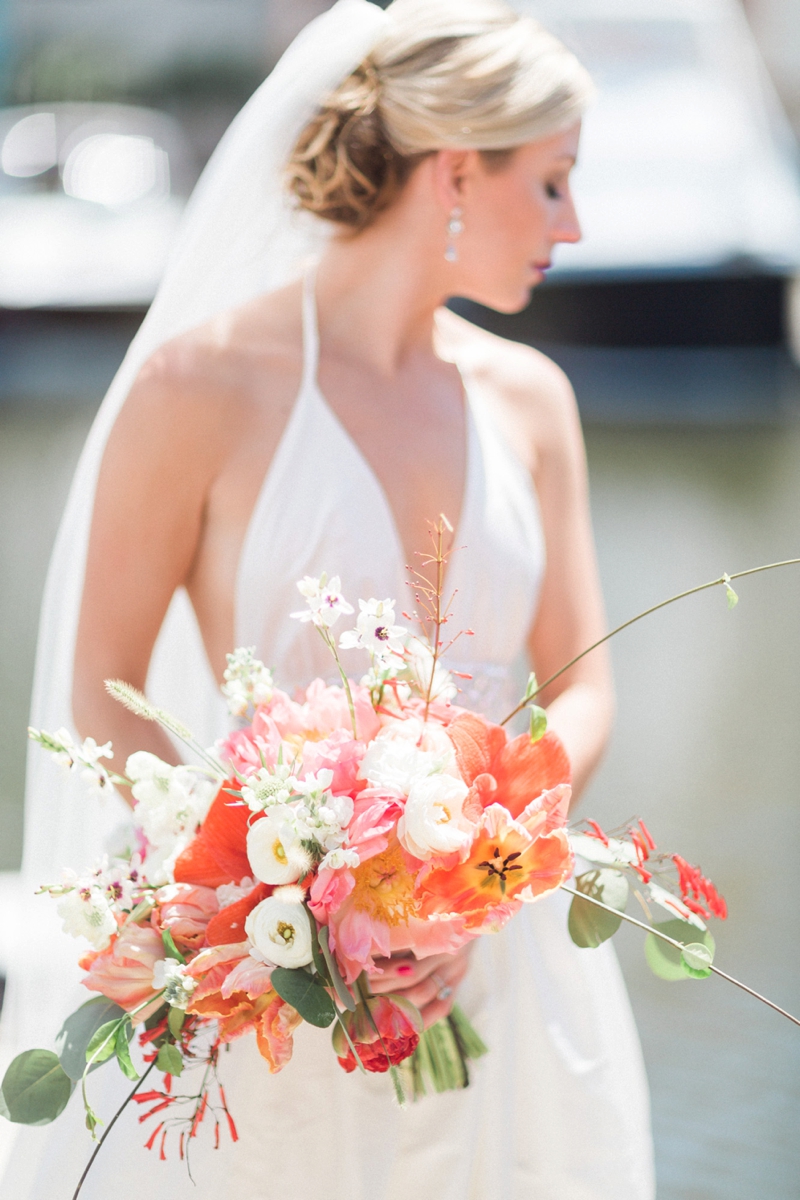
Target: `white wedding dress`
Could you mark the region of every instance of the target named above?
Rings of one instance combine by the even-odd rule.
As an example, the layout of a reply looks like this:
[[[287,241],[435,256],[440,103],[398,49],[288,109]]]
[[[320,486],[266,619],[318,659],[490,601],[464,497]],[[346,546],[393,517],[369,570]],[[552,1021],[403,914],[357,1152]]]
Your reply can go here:
[[[212,1128],[202,1128],[192,1145],[193,1186],[171,1135],[166,1163],[142,1145],[155,1122],[141,1126],[134,1105],[121,1118],[99,1155],[81,1194],[84,1200],[281,1200],[302,1195],[347,1200],[652,1200],[654,1193],[647,1089],[637,1034],[611,945],[580,951],[570,942],[566,927],[567,898],[560,894],[524,908],[502,933],[479,939],[458,999],[491,1050],[474,1068],[471,1087],[398,1108],[387,1076],[346,1075],[335,1061],[328,1031],[303,1026],[296,1032],[294,1059],[280,1075],[271,1076],[251,1036],[239,1040],[222,1056],[220,1072],[241,1139],[233,1146],[224,1130],[220,1150],[213,1150]],[[330,659],[312,627],[287,619],[298,603],[295,581],[305,574],[339,574],[347,597],[395,597],[407,607],[403,551],[391,510],[373,469],[319,392],[316,380],[317,339],[313,289],[304,291],[305,368],[300,393],[257,500],[243,547],[236,586],[236,641],[255,646],[286,689],[330,673]],[[464,688],[463,702],[499,719],[516,698],[515,675],[534,611],[545,557],[537,501],[528,475],[498,430],[464,359],[459,362],[467,398],[468,452],[465,491],[447,586],[458,588],[453,628],[470,627],[476,635],[455,644],[450,664],[475,676]],[[92,1148],[77,1095],[64,1114],[47,1129],[22,1129],[0,1192],[4,1200],[68,1200]],[[131,1085],[112,1063],[89,1079],[93,1104],[107,1119]]]

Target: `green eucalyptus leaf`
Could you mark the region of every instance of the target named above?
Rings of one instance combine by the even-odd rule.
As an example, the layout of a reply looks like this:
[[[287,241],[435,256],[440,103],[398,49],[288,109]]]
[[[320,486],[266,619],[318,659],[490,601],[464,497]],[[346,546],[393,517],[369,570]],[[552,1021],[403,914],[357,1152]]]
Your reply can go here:
[[[531,698],[538,690],[538,684],[535,672],[531,672],[528,677],[528,678],[525,690],[524,699],[527,700]]]
[[[130,1055],[129,1042],[133,1035],[133,1031],[131,1022],[129,1017],[125,1022],[120,1023],[115,1039],[115,1051],[119,1067],[128,1078],[135,1081],[139,1078],[139,1074],[134,1066]]]
[[[89,1041],[85,1053],[86,1062],[101,1063],[105,1061],[115,1053],[115,1042],[117,1030],[122,1024],[122,1019],[117,1019],[106,1022],[99,1027]]]
[[[93,1036],[101,1026],[124,1016],[124,1010],[118,1005],[104,996],[98,996],[89,1000],[67,1018],[57,1036],[56,1045],[62,1067],[70,1078],[76,1082],[80,1080],[86,1068],[86,1050]],[[92,1064],[91,1070],[102,1064],[98,1062]]]
[[[9,1066],[2,1083],[3,1109],[11,1122],[37,1126],[47,1124],[56,1119],[65,1108],[75,1085],[63,1069],[56,1052],[40,1049],[32,1049],[24,1052],[16,1057]]]
[[[186,1016],[185,1011],[175,1007],[171,1007],[168,1016],[168,1028],[173,1037],[178,1038],[182,1029]]]
[[[176,946],[170,930],[166,928],[162,930],[162,940],[164,947],[166,957],[176,960],[181,964],[185,964],[187,960]]]
[[[181,1075],[184,1065],[182,1055],[176,1046],[170,1043],[166,1043],[159,1049],[156,1061],[157,1068],[163,1072],[176,1077]]]
[[[536,744],[543,737],[547,730],[547,715],[544,709],[536,705],[530,705],[530,739],[532,744]]]
[[[681,964],[691,978],[707,978],[711,973],[710,967],[713,960],[713,955],[709,948],[701,943],[694,942],[686,946],[681,954]]]
[[[356,1003],[342,977],[334,955],[330,948],[329,941],[329,931],[328,926],[324,925],[318,928],[318,941],[331,976],[333,986],[340,1002],[347,1011],[354,1012],[356,1008]]]
[[[335,1018],[337,1012],[329,993],[303,969],[274,968],[271,978],[272,986],[285,1001],[297,1010],[301,1017],[310,1024],[324,1028],[329,1026]]]
[[[572,899],[568,921],[568,931],[573,942],[581,948],[595,948],[614,935],[620,926],[622,918],[601,908],[577,896]],[[621,912],[625,910],[629,893],[629,886],[626,877],[618,871],[608,868],[599,868],[588,871],[576,878],[576,886],[579,891]]]
[[[309,919],[311,923],[312,931],[312,940],[311,938],[313,962],[317,973],[326,986],[332,986],[332,980],[330,971],[321,949],[319,941],[319,933],[314,916],[309,910]]]
[[[649,933],[645,940],[644,949],[646,960],[651,969],[658,977],[668,981],[679,981],[692,977],[692,968],[683,962],[681,950]],[[700,931],[695,927],[679,919],[656,924],[652,928],[681,943],[682,947],[701,945],[713,955],[715,948],[714,938],[709,931]],[[710,972],[704,972],[701,977]]]

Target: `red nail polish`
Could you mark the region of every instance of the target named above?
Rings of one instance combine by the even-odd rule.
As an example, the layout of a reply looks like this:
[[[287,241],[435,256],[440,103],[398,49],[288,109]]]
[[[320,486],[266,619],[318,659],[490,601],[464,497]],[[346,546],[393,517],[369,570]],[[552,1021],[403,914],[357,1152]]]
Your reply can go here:
[[[411,974],[413,970],[412,966],[407,964],[400,964],[397,968],[397,973],[401,975],[407,976]]]

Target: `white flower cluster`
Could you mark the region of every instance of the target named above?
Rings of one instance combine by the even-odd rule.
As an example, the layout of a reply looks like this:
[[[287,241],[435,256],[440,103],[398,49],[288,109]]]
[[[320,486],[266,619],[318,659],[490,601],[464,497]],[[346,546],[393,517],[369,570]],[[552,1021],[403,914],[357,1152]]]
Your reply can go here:
[[[172,1007],[186,1011],[198,982],[191,976],[187,974],[185,965],[172,958],[156,960],[153,970],[153,987],[159,991],[163,989],[164,993],[163,999]]]
[[[111,741],[99,746],[92,737],[86,738],[81,745],[77,745],[67,729],[61,728],[54,734],[50,734],[45,731],[29,728],[28,733],[30,738],[41,745],[52,754],[53,758],[68,770],[80,772],[82,780],[96,793],[102,794],[111,788],[112,784],[107,770],[99,760],[103,758],[109,759],[114,758]]]
[[[268,703],[273,694],[274,686],[272,673],[262,662],[255,658],[255,646],[237,649],[226,657],[228,665],[224,673],[225,682],[222,687],[223,694],[226,698],[230,712],[237,717],[245,715],[249,707]]]
[[[117,929],[115,913],[129,910],[133,904],[133,896],[138,884],[137,859],[127,864],[110,866],[104,858],[95,870],[81,877],[71,870],[64,870],[60,884],[45,889],[55,896],[62,896],[57,911],[63,922],[63,931],[75,937],[85,937],[97,951],[104,949]]]
[[[408,719],[400,728],[400,733],[390,729],[379,735],[369,746],[360,767],[360,774],[370,785],[398,791],[406,796],[404,811],[397,825],[398,837],[409,853],[424,861],[438,855],[467,854],[475,833],[475,825],[463,814],[463,805],[469,790],[458,774],[452,746],[444,734],[430,749],[422,749],[412,737],[419,727],[421,740],[423,725]]]
[[[400,668],[403,666],[403,639],[407,631],[404,627],[395,625],[395,602],[389,599],[380,601],[373,598],[368,601],[359,600],[360,611],[354,629],[346,631],[340,636],[339,645],[340,649],[362,648],[368,651],[375,664]]]
[[[318,578],[306,576],[296,584],[306,601],[307,609],[290,614],[302,622],[310,622],[321,629],[330,629],[342,614],[351,614],[354,610],[341,593],[341,582],[339,576],[334,576],[328,581],[325,572]]]
[[[175,860],[193,837],[206,814],[218,787],[218,781],[209,780],[200,769],[187,766],[172,766],[147,751],[139,751],[128,757],[125,773],[132,782],[132,793],[136,801],[135,818],[148,842],[148,853],[142,868],[149,884],[158,885],[174,882],[173,873]]]
[[[307,873],[315,861],[323,868],[355,867],[360,861],[356,851],[346,848],[347,828],[353,814],[353,800],[347,795],[334,796],[330,790],[334,773],[326,769],[299,779],[286,774],[287,768],[278,767],[279,777],[262,770],[251,782],[257,787],[242,789],[259,797],[258,806],[266,815],[252,824],[247,837],[248,857],[256,879],[269,884],[291,884]],[[246,796],[252,809],[255,804]]]

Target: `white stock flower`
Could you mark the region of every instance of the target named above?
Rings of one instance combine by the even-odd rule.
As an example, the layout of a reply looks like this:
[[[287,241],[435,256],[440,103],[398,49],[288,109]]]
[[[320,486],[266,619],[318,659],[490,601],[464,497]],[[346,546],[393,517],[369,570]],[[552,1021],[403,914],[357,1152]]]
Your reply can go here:
[[[108,946],[111,936],[117,931],[117,926],[109,899],[102,888],[87,880],[78,880],[74,889],[66,893],[57,907],[58,915],[62,918],[64,931],[75,937],[85,937],[91,944],[95,950],[103,950]]]
[[[274,885],[293,883],[311,867],[310,856],[301,845],[295,831],[292,810],[286,806],[277,806],[269,809],[264,817],[253,822],[247,834],[247,854],[254,877],[261,882]]]
[[[303,622],[311,622],[317,626],[327,629],[333,626],[341,615],[353,613],[353,608],[344,598],[340,590],[340,579],[337,575],[328,580],[324,573],[321,577],[317,578],[307,576],[297,583],[298,589],[306,600],[308,608],[290,615]]]
[[[55,761],[69,770],[80,770],[82,779],[94,791],[103,793],[112,786],[106,767],[99,762],[100,758],[114,758],[111,741],[99,746],[93,738],[87,737],[79,747],[76,743],[67,728],[60,728],[55,734],[29,729],[29,736],[50,752]]]
[[[148,842],[148,852],[144,865],[144,872],[149,883],[157,885],[174,881],[172,874],[175,860],[194,835],[198,826],[205,816],[218,787],[218,782],[209,780],[197,769],[186,766],[172,766],[146,751],[139,751],[128,757],[125,774],[133,781],[131,790],[136,801],[135,818]]]
[[[396,658],[398,667],[402,665],[403,644],[402,639],[407,632],[405,628],[395,625],[395,602],[389,599],[380,601],[373,598],[368,601],[359,600],[360,611],[356,621],[355,629],[344,632],[340,638],[339,645],[340,649],[361,648],[366,649],[373,657],[379,659]]]
[[[398,837],[408,851],[416,857],[425,860],[433,856],[465,852],[472,843],[475,827],[463,814],[463,803],[469,791],[464,782],[449,775],[439,774],[414,782],[409,792],[403,815],[398,822]]]
[[[274,768],[262,768],[248,779],[247,785],[243,786],[241,791],[244,801],[253,812],[260,812],[274,805],[285,805],[292,795],[295,782],[290,766],[278,763]]]
[[[294,968],[305,966],[312,961],[312,931],[307,911],[302,903],[290,902],[272,896],[259,903],[245,919],[245,931],[253,946],[268,963],[279,967]]]
[[[186,973],[185,965],[174,959],[168,958],[156,961],[153,970],[153,986],[156,991],[164,990],[163,999],[171,1006],[185,1011],[197,986],[197,981]]]
[[[319,863],[319,870],[325,869],[336,870],[343,868],[354,869],[360,865],[360,857],[357,851],[351,848],[338,848],[328,852]]]
[[[240,647],[227,656],[228,665],[224,673],[225,682],[222,687],[222,691],[227,700],[229,709],[234,716],[243,716],[251,704],[253,707],[270,702],[274,689],[272,672],[259,660],[255,658],[255,647]]]

